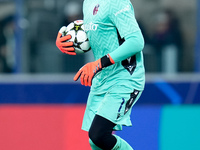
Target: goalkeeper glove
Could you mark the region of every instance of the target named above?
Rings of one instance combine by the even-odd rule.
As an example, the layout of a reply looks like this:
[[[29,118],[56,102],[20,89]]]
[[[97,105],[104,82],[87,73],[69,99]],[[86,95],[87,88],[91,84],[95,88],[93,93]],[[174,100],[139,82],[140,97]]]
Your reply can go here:
[[[109,66],[115,63],[114,61],[109,54],[93,62],[88,63],[81,68],[77,73],[74,78],[74,81],[77,81],[80,77],[81,83],[81,84],[87,86],[91,86],[92,84],[92,80],[94,76],[104,68]]]
[[[73,42],[68,42],[67,40],[71,39],[71,35],[62,36],[62,34],[66,29],[67,27],[64,26],[59,30],[56,41],[56,46],[58,47],[61,52],[71,55],[76,55],[75,50],[73,46]]]

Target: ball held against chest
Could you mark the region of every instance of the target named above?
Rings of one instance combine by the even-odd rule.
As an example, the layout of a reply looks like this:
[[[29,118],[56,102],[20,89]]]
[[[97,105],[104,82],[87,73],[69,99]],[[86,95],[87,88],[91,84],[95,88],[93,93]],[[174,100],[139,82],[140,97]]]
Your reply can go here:
[[[68,41],[72,41],[74,44],[75,53],[80,54],[80,53],[84,53],[90,50],[91,49],[90,45],[89,40],[85,31],[84,28],[83,20],[78,20],[71,22],[67,27],[67,28],[63,33],[62,35],[64,36],[70,34],[72,38]]]

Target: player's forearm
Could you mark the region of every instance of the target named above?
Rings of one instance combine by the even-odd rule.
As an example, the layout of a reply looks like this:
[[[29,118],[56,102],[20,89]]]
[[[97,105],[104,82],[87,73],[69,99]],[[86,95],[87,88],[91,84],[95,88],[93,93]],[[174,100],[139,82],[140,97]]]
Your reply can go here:
[[[111,58],[113,59],[115,63],[121,61],[122,61],[132,56],[141,51],[144,47],[144,41],[143,36],[141,32],[142,31],[138,31],[126,37],[125,38],[125,42],[114,51],[110,53]]]

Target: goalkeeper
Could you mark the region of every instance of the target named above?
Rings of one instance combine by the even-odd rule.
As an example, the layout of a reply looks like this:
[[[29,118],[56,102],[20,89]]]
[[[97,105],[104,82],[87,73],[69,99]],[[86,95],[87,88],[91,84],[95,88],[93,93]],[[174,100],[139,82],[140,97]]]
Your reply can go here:
[[[145,73],[143,63],[143,55],[142,51],[144,44],[143,36],[135,18],[133,6],[129,0],[84,0],[83,9],[85,30],[88,36],[95,59],[95,61],[86,64],[78,71],[74,78],[76,82],[80,77],[81,84],[87,86],[91,86],[83,121],[82,125],[82,129],[89,132],[89,142],[93,150],[132,150],[132,147],[128,143],[118,136],[112,134],[112,130],[122,130],[122,125],[131,126],[130,114],[133,106],[139,98],[144,88],[145,80]],[[73,42],[65,42],[72,37],[70,35],[62,37],[62,28],[58,34],[56,44],[59,49],[64,53],[75,55],[73,46]]]

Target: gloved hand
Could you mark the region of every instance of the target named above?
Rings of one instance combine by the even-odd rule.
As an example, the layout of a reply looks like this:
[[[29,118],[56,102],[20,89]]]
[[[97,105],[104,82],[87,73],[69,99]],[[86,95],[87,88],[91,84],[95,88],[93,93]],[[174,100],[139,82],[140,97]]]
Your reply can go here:
[[[80,77],[81,83],[81,84],[87,86],[91,86],[92,84],[92,80],[94,76],[104,68],[111,65],[115,63],[114,61],[109,54],[93,62],[88,63],[81,68],[77,73],[74,78],[74,81],[77,81]]]
[[[59,49],[61,52],[71,55],[76,55],[75,50],[73,46],[73,42],[69,41],[71,42],[67,41],[67,40],[71,39],[71,35],[62,36],[63,32],[65,31],[67,27],[65,26],[64,26],[59,30],[56,41],[56,45]]]

